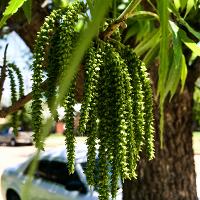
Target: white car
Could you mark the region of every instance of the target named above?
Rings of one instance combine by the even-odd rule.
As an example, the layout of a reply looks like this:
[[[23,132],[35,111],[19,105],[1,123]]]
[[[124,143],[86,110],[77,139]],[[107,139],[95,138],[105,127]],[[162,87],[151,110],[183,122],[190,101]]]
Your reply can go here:
[[[34,174],[34,177],[31,185],[28,190],[29,199],[25,200],[98,200],[98,193],[93,189],[89,188],[84,171],[86,164],[86,156],[87,150],[85,146],[79,146],[79,149],[76,149],[76,156],[75,173],[71,175],[68,174],[67,166],[66,153],[66,148],[61,148],[41,153],[37,168]],[[22,191],[28,176],[27,174],[32,161],[33,157],[23,163],[6,169],[3,173],[1,179],[1,183],[3,198],[6,200],[21,200]],[[116,200],[122,200],[122,189],[119,183],[119,188]]]
[[[33,137],[32,139],[33,132],[29,131],[21,131],[19,128],[18,133],[17,137],[13,132],[13,128],[4,128],[4,129],[0,131],[0,143],[5,143],[10,145],[11,146],[15,146],[17,144],[32,144],[33,142]]]

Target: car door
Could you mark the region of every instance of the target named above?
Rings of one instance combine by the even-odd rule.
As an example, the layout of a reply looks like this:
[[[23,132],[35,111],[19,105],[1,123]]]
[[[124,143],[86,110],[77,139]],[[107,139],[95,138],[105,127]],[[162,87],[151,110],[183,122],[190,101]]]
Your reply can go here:
[[[7,128],[3,129],[0,133],[0,142],[1,142],[5,143],[3,142],[8,143],[10,142],[11,133],[10,135],[9,128]]]
[[[38,166],[34,174],[33,180],[31,185],[29,189],[29,199],[32,200],[55,200],[54,195],[53,185],[51,179],[51,165],[50,161],[46,160],[41,160],[38,162]],[[25,171],[25,174],[27,174],[31,165],[31,162],[30,164]]]

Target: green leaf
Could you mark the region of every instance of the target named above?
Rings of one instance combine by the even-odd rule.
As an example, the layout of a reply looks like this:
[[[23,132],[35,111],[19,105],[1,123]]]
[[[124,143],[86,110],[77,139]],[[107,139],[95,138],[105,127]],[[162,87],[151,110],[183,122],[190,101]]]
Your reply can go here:
[[[16,13],[19,8],[23,5],[26,0],[10,0],[8,6],[7,5],[5,12],[4,10],[3,16],[0,22],[0,28],[3,26],[7,19],[15,13]]]
[[[181,74],[181,63],[180,63],[177,65],[175,60],[173,60],[173,62],[170,68],[167,81],[166,86],[166,87],[165,91],[167,96],[168,92],[170,92],[170,101],[171,99],[174,95],[176,91],[180,80]]]
[[[187,68],[185,57],[182,53],[181,71],[181,91],[183,91],[186,79],[187,75],[187,71],[188,73]]]
[[[139,29],[139,24],[137,23],[132,24],[134,25],[131,24],[127,31],[124,41],[125,42],[131,37],[137,34]]]
[[[27,0],[23,5],[22,7],[26,17],[29,23],[31,22],[32,14],[32,0]]]
[[[190,33],[191,33],[197,38],[200,40],[200,32],[199,32],[195,30],[182,18],[180,18],[179,21],[182,25],[186,27]]]
[[[179,10],[180,6],[181,8],[181,4],[180,0],[174,0],[174,4],[177,10]]]
[[[180,29],[179,34],[182,41],[189,49],[197,55],[200,56],[200,47],[191,39],[190,39],[184,31]]]
[[[158,90],[158,94],[159,92],[162,97],[162,91],[165,86],[165,82],[167,77],[168,69],[168,44],[169,40],[168,35],[169,34],[168,27],[168,20],[169,16],[168,9],[168,0],[164,0],[166,1],[159,1],[158,4],[160,20],[161,37],[160,48],[160,62],[159,73]]]
[[[184,18],[187,16],[190,11],[195,5],[195,0],[189,0],[187,1],[187,5],[186,12]]]
[[[182,49],[181,40],[179,36],[179,28],[174,22],[170,21],[169,22],[171,28],[172,34],[173,49],[174,53],[174,59],[177,66],[180,65],[181,60],[182,56]]]
[[[160,37],[158,41],[157,39],[157,41],[151,49],[149,49],[149,50],[146,54],[143,60],[143,61],[146,65],[147,67],[154,59],[155,61],[155,59],[159,53],[160,42],[159,44],[160,40]]]
[[[178,11],[173,3],[173,2],[170,1],[169,4],[169,10],[172,14],[173,12],[173,16],[174,14],[179,20],[180,16],[179,11]]]
[[[189,0],[180,0],[181,6],[182,11],[186,6],[188,1]]]
[[[135,47],[134,52],[139,56],[143,55],[143,54],[154,46],[158,41],[160,37],[160,33],[159,29],[154,30],[156,31],[151,31],[153,32],[147,35],[146,36],[142,42],[141,42]]]
[[[169,1],[170,0],[161,0],[159,1],[158,2],[158,8],[160,19],[161,38],[160,47],[160,55],[159,53],[160,61],[159,72],[158,89],[157,91],[159,95],[160,93],[160,112],[161,116],[160,121],[160,131],[161,149],[163,146],[163,141],[164,117],[164,109],[163,107],[165,98],[163,89],[165,88],[165,83],[167,78],[168,70],[168,45],[169,41],[168,34],[169,34],[168,27],[169,11],[168,13]]]

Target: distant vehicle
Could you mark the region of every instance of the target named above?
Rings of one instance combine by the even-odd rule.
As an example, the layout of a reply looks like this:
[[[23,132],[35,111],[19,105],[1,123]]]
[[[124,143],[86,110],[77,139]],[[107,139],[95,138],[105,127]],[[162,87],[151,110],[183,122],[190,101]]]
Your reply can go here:
[[[93,188],[89,188],[84,171],[87,164],[86,154],[87,152],[85,145],[84,146],[80,146],[76,149],[75,174],[69,174],[67,169],[66,150],[65,148],[61,148],[52,150],[41,154],[38,162],[38,166],[34,174],[33,178],[32,183],[28,189],[29,200],[98,200],[98,192]],[[23,163],[6,169],[3,173],[1,179],[2,195],[5,200],[21,200],[23,188],[28,177],[28,172],[34,156]],[[120,182],[116,200],[122,200],[122,188]]]
[[[33,132],[27,131],[23,131],[19,129],[18,131],[18,135],[16,137],[13,132],[13,128],[5,128],[1,131],[0,132],[0,143],[5,143],[10,145],[11,146],[15,146],[17,144],[31,144],[33,143],[33,139],[32,136]]]

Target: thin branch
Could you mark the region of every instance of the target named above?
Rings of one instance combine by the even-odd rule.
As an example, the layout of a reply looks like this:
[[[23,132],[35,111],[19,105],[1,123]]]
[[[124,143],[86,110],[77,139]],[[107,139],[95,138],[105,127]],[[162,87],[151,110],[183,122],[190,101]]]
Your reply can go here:
[[[1,110],[0,111],[0,118],[4,118],[8,115],[13,113],[19,110],[28,102],[32,99],[32,92],[30,92],[30,93],[25,96],[24,96],[17,101],[12,105],[8,107]]]
[[[124,27],[125,21],[126,19],[127,21],[127,18],[131,16],[133,11],[142,0],[132,0],[125,10],[122,13],[114,22],[109,25],[105,31],[101,33],[100,37],[105,40],[105,39],[109,38],[116,29],[120,27]]]
[[[0,111],[0,118],[4,118],[8,115],[13,113],[23,108],[25,104],[32,100],[32,92],[30,92],[30,93],[22,97],[12,105],[8,107],[1,110]],[[79,71],[77,75],[76,86],[75,99],[76,97],[77,102],[81,102],[81,101],[83,97],[83,93],[84,75],[84,67],[82,64],[79,69]],[[41,85],[42,90],[46,90],[47,86],[47,80],[45,80]]]
[[[6,75],[6,58],[8,45],[7,43],[4,51],[3,65],[1,70],[0,85],[0,103],[1,101],[3,90],[3,86],[5,81]]]
[[[32,92],[30,92],[30,93],[22,97],[12,105],[8,107],[1,110],[0,111],[0,118],[4,118],[8,115],[13,113],[19,110],[27,103],[32,99]],[[43,90],[45,90],[47,86],[47,81],[44,81],[41,86]]]

